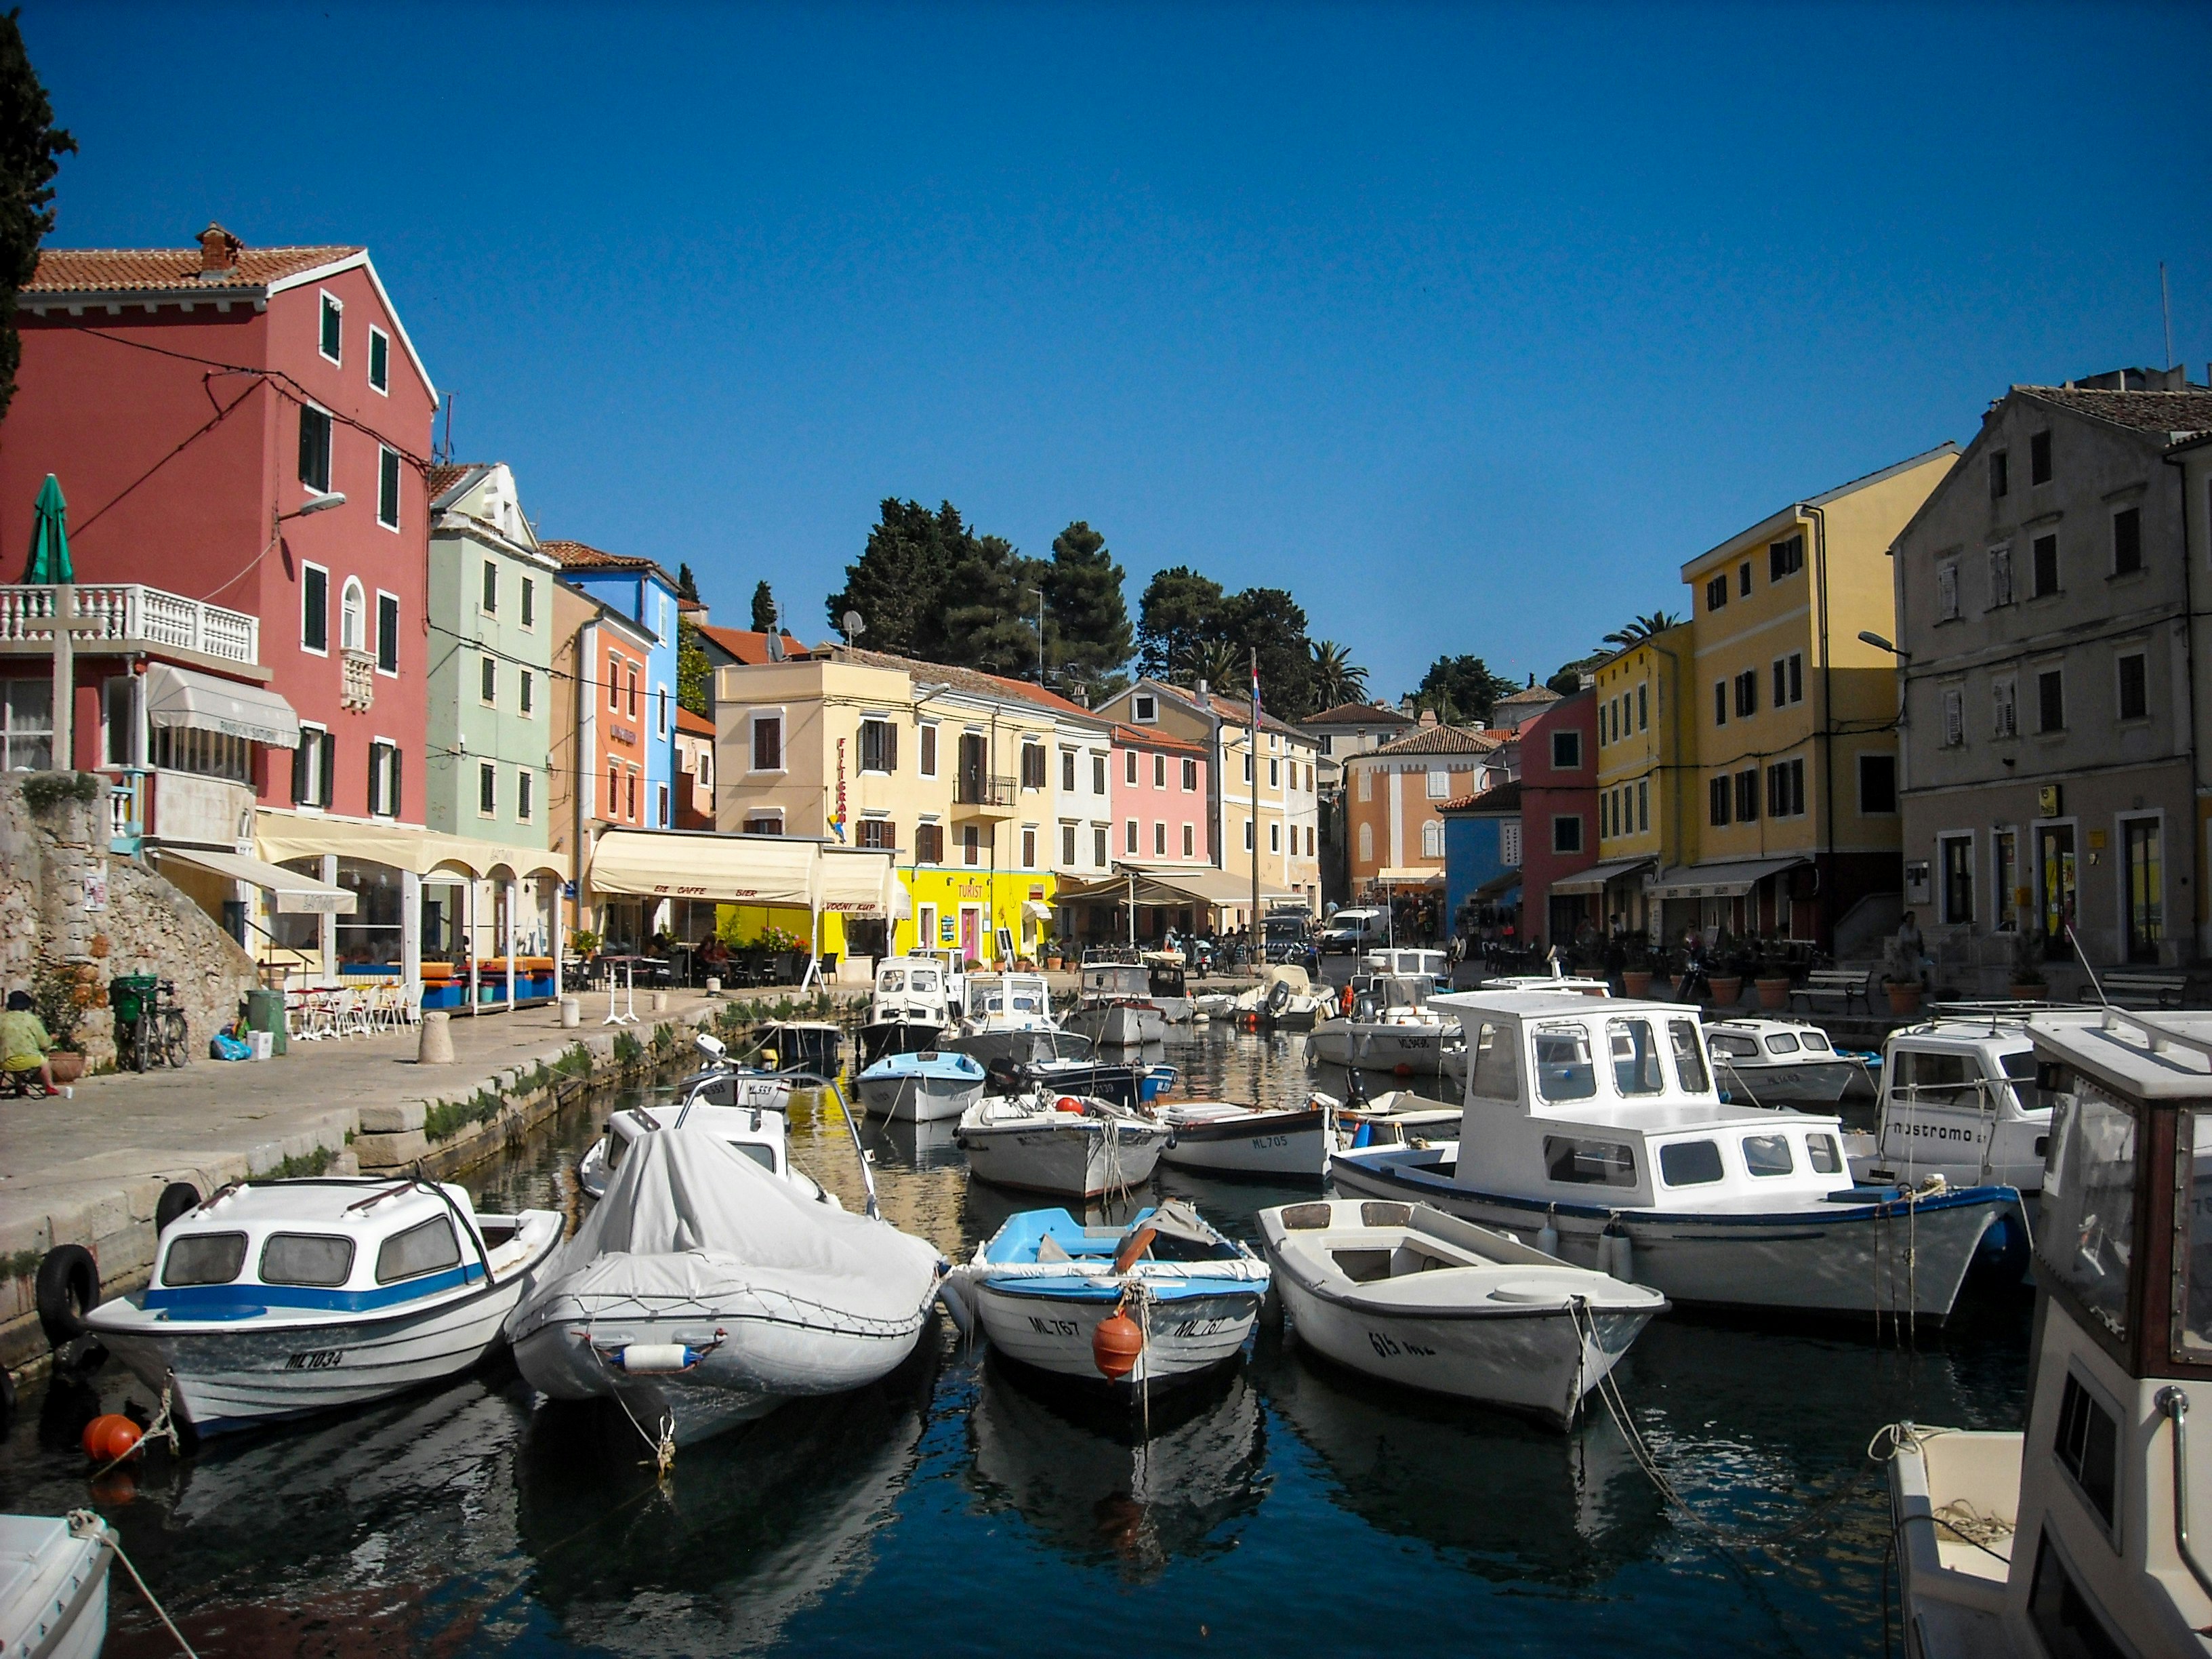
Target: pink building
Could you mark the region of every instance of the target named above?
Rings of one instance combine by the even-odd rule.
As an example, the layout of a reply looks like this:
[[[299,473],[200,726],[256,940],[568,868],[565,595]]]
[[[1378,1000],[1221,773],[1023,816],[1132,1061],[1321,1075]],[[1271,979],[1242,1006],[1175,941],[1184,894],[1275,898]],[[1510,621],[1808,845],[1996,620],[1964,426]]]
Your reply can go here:
[[[1568,945],[1584,918],[1595,919],[1602,887],[1560,892],[1559,883],[1572,883],[1596,864],[1598,855],[1596,702],[1594,691],[1585,689],[1553,703],[1521,729],[1522,884],[1522,938],[1534,946]]]
[[[1112,730],[1111,810],[1115,823],[1112,848],[1118,862],[1141,865],[1212,865],[1214,858],[1208,831],[1209,779],[1206,748],[1156,729],[1143,729],[1116,724]]]

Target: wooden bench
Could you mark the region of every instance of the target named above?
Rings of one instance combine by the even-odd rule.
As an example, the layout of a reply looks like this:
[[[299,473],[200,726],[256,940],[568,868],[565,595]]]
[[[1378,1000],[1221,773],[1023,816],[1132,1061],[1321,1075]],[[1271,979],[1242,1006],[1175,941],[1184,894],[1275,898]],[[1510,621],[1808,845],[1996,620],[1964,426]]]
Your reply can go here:
[[[2179,970],[2155,971],[2122,969],[2107,972],[2100,976],[2100,983],[2108,999],[2120,1006],[2154,1009],[2179,1008],[2183,1003],[2187,975]]]
[[[1840,1000],[1844,1012],[1848,1014],[1854,1000],[1871,1014],[1868,988],[1871,970],[1845,968],[1810,969],[1804,984],[1793,990],[1791,996],[1792,1005],[1803,999],[1810,1013],[1816,998]]]

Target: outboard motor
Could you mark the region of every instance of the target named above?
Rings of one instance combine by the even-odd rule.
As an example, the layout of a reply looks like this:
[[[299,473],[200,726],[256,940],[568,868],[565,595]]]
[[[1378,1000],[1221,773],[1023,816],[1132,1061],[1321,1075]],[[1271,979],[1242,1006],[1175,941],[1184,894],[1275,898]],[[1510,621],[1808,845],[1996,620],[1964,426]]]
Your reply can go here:
[[[1017,1092],[1021,1086],[1022,1079],[1018,1069],[1012,1059],[1004,1055],[993,1056],[987,1065],[987,1085],[991,1093],[1003,1095]]]
[[[1369,1103],[1360,1071],[1356,1066],[1347,1070],[1347,1086],[1345,1104],[1352,1109],[1364,1109]]]

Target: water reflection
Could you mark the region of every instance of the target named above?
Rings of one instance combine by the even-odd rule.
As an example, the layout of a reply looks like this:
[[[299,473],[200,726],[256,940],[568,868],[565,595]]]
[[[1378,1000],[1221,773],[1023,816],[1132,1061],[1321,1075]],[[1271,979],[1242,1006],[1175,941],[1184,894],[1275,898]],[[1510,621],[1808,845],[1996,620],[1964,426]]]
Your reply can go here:
[[[1141,1416],[1129,1402],[1038,1375],[988,1355],[969,1418],[970,1483],[985,1513],[1014,1510],[1049,1546],[1078,1563],[1110,1565],[1128,1582],[1150,1581],[1177,1557],[1200,1557],[1231,1547],[1225,1523],[1255,1512],[1266,1489],[1266,1440],[1258,1394],[1239,1368],[1154,1395],[1146,1440]]]

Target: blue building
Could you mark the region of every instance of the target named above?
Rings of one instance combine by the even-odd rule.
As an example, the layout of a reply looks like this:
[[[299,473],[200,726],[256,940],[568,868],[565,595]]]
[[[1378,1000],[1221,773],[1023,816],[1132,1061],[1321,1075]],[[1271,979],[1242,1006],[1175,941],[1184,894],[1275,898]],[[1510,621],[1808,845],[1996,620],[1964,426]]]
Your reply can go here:
[[[1517,904],[1522,852],[1521,783],[1516,780],[1445,804],[1439,813],[1444,825],[1446,927],[1455,931],[1469,903],[1509,908]]]
[[[591,597],[639,624],[652,638],[640,716],[646,753],[644,827],[667,830],[676,825],[676,750],[678,593],[676,581],[651,558],[611,554],[576,541],[540,541],[538,549],[560,562],[564,579]]]

